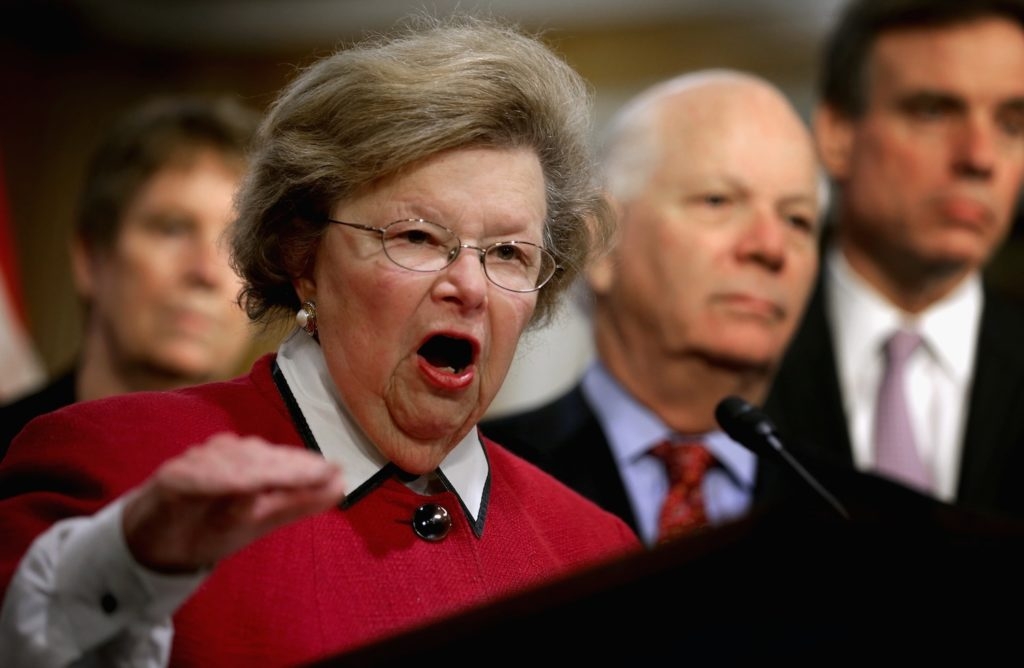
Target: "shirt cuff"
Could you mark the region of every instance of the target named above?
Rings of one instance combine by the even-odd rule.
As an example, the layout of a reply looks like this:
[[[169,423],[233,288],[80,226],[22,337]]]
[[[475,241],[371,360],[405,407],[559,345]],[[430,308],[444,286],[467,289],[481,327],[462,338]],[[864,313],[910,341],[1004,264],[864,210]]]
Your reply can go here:
[[[95,647],[130,627],[137,631],[142,626],[168,624],[172,615],[195,591],[207,576],[209,571],[183,575],[166,575],[149,571],[136,562],[128,549],[123,532],[122,516],[126,497],[121,497],[92,517],[73,519],[62,529],[67,532],[55,576],[55,594],[63,619],[55,622],[66,624],[78,647]]]

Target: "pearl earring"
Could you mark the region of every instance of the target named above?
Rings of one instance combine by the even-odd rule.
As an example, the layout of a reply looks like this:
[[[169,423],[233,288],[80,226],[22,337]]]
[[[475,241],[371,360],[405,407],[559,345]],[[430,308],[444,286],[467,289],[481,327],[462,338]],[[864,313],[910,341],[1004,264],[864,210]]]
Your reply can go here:
[[[307,334],[312,337],[317,333],[316,310],[315,302],[311,300],[306,300],[302,305],[296,315],[296,321],[300,328],[304,329]]]

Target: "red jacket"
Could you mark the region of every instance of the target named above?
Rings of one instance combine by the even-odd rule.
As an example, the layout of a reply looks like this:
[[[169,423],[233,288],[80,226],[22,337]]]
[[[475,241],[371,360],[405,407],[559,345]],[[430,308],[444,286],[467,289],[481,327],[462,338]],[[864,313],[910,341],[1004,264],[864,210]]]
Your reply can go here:
[[[429,497],[419,496],[392,478],[345,510],[335,509],[279,529],[220,563],[192,598],[176,613],[172,666],[295,665],[341,651],[434,618],[485,602],[638,546],[635,536],[623,522],[490,441],[485,441],[491,476],[483,536],[475,537],[455,496],[449,492]],[[68,516],[90,514],[148,477],[161,462],[223,430],[259,436],[273,443],[304,447],[270,373],[273,354],[258,360],[249,374],[233,380],[164,393],[138,393],[73,405],[32,422],[15,440],[0,469],[0,585],[4,590],[30,542],[53,522]],[[454,523],[446,539],[427,543],[415,535],[409,523],[415,509],[428,501],[448,507]]]

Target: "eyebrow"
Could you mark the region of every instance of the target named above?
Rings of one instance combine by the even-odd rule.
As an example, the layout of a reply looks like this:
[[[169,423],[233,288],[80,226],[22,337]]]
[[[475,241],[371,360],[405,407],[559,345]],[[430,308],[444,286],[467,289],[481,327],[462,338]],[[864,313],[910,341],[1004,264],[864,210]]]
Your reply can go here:
[[[816,208],[820,207],[821,203],[816,193],[812,194],[808,193],[802,193],[798,194],[793,194],[784,196],[779,200],[779,204],[784,206],[795,205],[808,205]]]
[[[898,97],[895,103],[901,108],[906,109],[921,103],[941,104],[949,108],[964,109],[969,106],[967,100],[961,95],[945,91],[925,89],[909,92]],[[998,111],[1024,112],[1024,95],[1010,97],[999,101],[996,107]]]
[[[173,222],[177,223],[184,222],[195,224],[198,219],[197,215],[193,212],[175,208],[174,209],[163,208],[150,211],[139,216],[140,219],[149,222],[164,223],[169,222]]]
[[[1024,113],[1024,96],[1018,97],[1011,98],[1002,102],[998,105],[998,110],[1003,111],[1009,111],[1019,113]]]
[[[902,109],[908,109],[920,104],[941,104],[945,106],[959,109],[963,109],[967,107],[967,103],[963,96],[957,94],[944,91],[934,90],[916,90],[899,95],[896,100],[896,105]]]

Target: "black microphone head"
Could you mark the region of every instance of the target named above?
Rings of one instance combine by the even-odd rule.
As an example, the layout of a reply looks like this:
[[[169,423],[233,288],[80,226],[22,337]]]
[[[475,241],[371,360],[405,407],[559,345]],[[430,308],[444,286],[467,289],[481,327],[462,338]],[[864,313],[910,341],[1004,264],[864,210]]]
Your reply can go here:
[[[726,428],[726,424],[740,418],[740,416],[754,410],[753,406],[745,400],[737,396],[727,396],[718,403],[715,412],[716,419],[723,428]]]
[[[724,431],[735,441],[745,446],[756,454],[762,456],[772,449],[765,438],[774,430],[771,423],[766,416],[745,400],[737,396],[728,396],[720,401],[716,407],[715,414],[716,419]]]

